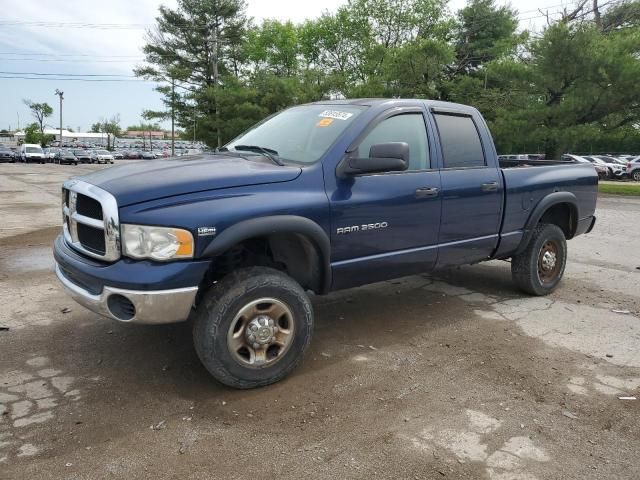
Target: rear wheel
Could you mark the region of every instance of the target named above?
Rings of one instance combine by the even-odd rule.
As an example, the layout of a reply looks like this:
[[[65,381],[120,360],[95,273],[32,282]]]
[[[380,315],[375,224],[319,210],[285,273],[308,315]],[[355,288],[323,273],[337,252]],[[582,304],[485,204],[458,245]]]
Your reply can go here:
[[[640,168],[632,173],[632,176],[633,180],[638,181],[640,182]]]
[[[205,295],[197,309],[193,330],[194,343],[198,356],[211,375],[225,385],[242,389],[258,387],[277,382],[287,375],[299,364],[310,341],[313,325],[313,314],[311,304],[304,290],[292,279],[283,273],[274,269],[262,267],[252,267],[233,272],[215,284]]]
[[[540,296],[549,294],[556,288],[562,278],[565,269],[567,257],[567,247],[564,233],[557,225],[549,224],[538,224],[535,229],[527,247],[523,252],[514,256],[511,263],[512,278],[517,286],[527,293]]]

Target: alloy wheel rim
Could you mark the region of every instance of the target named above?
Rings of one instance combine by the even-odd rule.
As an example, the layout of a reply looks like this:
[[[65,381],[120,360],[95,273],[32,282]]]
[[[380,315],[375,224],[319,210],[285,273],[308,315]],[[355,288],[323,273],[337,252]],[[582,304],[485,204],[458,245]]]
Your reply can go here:
[[[251,368],[263,368],[275,364],[285,356],[293,341],[295,325],[291,308],[283,302],[274,298],[261,298],[250,302],[243,306],[236,315],[230,325],[227,335],[227,346],[234,359],[243,366]]]

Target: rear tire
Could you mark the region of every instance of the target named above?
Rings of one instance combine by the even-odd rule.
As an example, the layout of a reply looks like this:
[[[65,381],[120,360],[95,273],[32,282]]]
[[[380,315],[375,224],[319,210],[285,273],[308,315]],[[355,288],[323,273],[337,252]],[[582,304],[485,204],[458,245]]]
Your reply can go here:
[[[637,170],[632,173],[632,177],[634,181],[636,181],[640,182],[640,169],[638,170]]]
[[[532,295],[540,296],[547,295],[556,289],[562,278],[566,266],[567,254],[566,239],[564,233],[557,225],[541,223],[537,225],[525,250],[512,258],[511,267],[513,281],[521,290]]]
[[[310,342],[313,328],[313,313],[310,301],[300,285],[279,270],[263,267],[252,267],[239,270],[228,275],[214,285],[204,296],[197,309],[193,329],[193,338],[196,351],[203,365],[216,380],[230,387],[244,389],[259,387],[274,383],[284,378],[301,362],[304,353]]]

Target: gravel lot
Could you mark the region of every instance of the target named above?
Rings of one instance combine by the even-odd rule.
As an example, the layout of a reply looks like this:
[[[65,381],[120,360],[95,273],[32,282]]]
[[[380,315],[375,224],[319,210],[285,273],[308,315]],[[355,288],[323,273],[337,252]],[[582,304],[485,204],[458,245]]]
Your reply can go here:
[[[283,382],[264,389],[241,392],[215,384],[195,357],[188,324],[150,327],[124,325],[98,317],[73,302],[60,290],[52,270],[51,246],[60,225],[60,185],[67,177],[105,166],[77,166],[1,164],[0,171],[0,326],[9,329],[0,331],[0,475],[3,479],[206,478],[461,478],[498,480],[640,478],[640,400],[619,400],[620,396],[640,395],[640,198],[600,197],[597,224],[593,233],[569,242],[569,260],[564,282],[556,293],[547,298],[530,298],[513,289],[507,262],[493,262],[439,273],[435,276],[416,276],[315,298],[316,334],[302,367]]]

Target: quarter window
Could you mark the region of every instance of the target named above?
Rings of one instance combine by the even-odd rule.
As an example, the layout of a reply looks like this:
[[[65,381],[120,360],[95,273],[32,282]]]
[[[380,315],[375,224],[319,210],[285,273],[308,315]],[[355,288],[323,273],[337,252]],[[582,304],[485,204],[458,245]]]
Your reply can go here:
[[[410,114],[402,114],[385,119],[372,129],[360,144],[358,148],[358,156],[365,157],[369,155],[371,146],[382,143],[395,142],[405,142],[409,145],[410,159],[408,170],[415,171],[429,169],[430,165],[429,151],[427,135],[423,115],[419,113],[412,113]]]
[[[444,165],[445,168],[464,168],[485,166],[486,164],[480,138],[474,122],[471,117],[439,114],[434,114],[436,121],[443,153]]]

